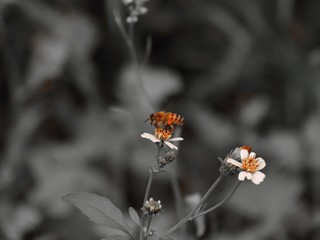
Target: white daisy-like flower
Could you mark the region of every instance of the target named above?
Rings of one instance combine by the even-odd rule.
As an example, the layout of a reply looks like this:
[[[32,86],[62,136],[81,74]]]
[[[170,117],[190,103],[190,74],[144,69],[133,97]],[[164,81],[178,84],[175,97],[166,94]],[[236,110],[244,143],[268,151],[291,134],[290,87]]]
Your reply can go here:
[[[256,153],[254,152],[248,152],[251,150],[246,147],[242,147],[240,151],[241,162],[239,162],[231,158],[228,159],[227,162],[236,166],[243,170],[239,172],[238,179],[243,182],[246,178],[251,181],[255,184],[257,185],[264,181],[265,175],[264,173],[260,172],[260,170],[264,168],[266,165],[265,160],[260,157],[256,158]]]
[[[147,139],[155,143],[162,142],[172,149],[174,149],[179,150],[177,149],[179,148],[170,142],[181,141],[184,139],[180,137],[170,138],[169,136],[169,138],[165,140],[160,136],[158,134],[158,139],[156,136],[149,133],[144,133],[140,135],[142,136],[140,137]]]

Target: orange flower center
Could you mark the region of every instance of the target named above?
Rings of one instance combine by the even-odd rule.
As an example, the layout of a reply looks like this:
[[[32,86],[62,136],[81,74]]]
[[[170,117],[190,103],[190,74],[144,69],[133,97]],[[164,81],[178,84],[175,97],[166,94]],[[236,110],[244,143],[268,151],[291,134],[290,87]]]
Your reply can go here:
[[[242,169],[244,170],[252,173],[256,171],[259,166],[258,162],[255,158],[251,157],[248,157],[242,160]]]
[[[166,141],[166,140],[170,139],[173,133],[173,130],[169,129],[165,129],[160,127],[157,127],[155,130],[155,137],[160,140],[162,141]]]

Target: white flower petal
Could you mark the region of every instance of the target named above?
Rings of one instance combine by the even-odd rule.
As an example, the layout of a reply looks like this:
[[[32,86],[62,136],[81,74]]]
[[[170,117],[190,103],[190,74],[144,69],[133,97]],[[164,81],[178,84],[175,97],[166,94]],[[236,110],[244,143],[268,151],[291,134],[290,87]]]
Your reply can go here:
[[[247,171],[246,178],[249,180],[251,180],[253,175],[252,173],[248,172]]]
[[[248,157],[249,155],[249,153],[247,149],[241,149],[240,152],[241,159],[244,159]]]
[[[259,166],[258,166],[257,170],[259,170],[263,169],[266,165],[266,164],[265,160],[260,157],[256,159]]]
[[[181,137],[174,137],[176,138],[172,138],[167,141],[173,142],[176,141],[180,141],[185,140]]]
[[[238,176],[238,180],[243,181],[244,181],[245,177],[246,179],[247,172],[245,171],[241,171]]]
[[[140,135],[142,136],[140,137],[151,140],[153,142],[160,142],[160,140],[158,139],[153,135],[149,133],[144,133]]]
[[[265,174],[259,171],[257,171],[253,174],[252,178],[252,182],[257,185],[261,183],[263,180],[264,182]]]
[[[155,138],[155,136],[149,133],[145,133],[141,134],[142,139],[143,138],[150,139]]]
[[[167,141],[164,141],[164,143],[172,149],[174,149],[178,150],[178,147],[171,143]]]
[[[227,162],[232,164],[240,168],[242,168],[242,164],[239,162],[233,159],[229,158],[228,160],[227,158]]]
[[[256,153],[254,152],[250,152],[249,157],[252,158],[256,158]]]

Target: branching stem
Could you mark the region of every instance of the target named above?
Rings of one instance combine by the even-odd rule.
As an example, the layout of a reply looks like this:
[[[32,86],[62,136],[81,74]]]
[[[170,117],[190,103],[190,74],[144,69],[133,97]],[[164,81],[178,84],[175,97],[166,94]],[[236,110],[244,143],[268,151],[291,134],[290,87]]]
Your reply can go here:
[[[213,191],[223,178],[223,177],[221,174],[217,179],[212,185],[206,193],[202,198],[195,208],[194,208],[179,222],[166,232],[163,234],[162,234],[163,236],[172,234],[175,231],[188,221],[192,219],[193,216],[197,211],[203,204],[208,197],[211,193]]]
[[[229,193],[229,195],[217,204],[214,206],[198,214],[197,214],[190,218],[190,220],[194,220],[194,219],[204,215],[216,209],[226,202],[227,200],[231,198],[239,186],[241,182],[242,181],[239,181],[232,191],[232,192]]]

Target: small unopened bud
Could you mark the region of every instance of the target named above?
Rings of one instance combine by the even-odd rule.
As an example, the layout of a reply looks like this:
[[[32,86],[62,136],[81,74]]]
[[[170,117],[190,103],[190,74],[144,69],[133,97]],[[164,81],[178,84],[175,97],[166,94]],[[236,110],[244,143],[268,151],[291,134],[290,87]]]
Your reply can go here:
[[[148,236],[153,236],[155,234],[155,230],[151,229],[147,232],[145,232],[145,236],[147,237]]]
[[[167,164],[167,163],[166,159],[160,156],[159,159],[159,167],[162,168],[166,166]]]
[[[126,18],[127,23],[130,24],[134,23],[138,21],[138,18],[135,16],[130,16]]]
[[[241,161],[241,157],[240,152],[241,148],[238,147],[236,148],[229,153],[227,157],[231,158],[237,161]]]
[[[238,167],[232,164],[227,162],[228,159],[231,158],[237,161],[241,161],[240,152],[240,148],[236,148],[230,152],[225,158],[226,159],[220,159],[221,163],[221,165],[219,169],[221,175],[224,176],[231,176],[237,173],[238,171]]]
[[[138,9],[140,15],[143,15],[147,13],[148,9],[146,7],[142,6]]]
[[[166,153],[165,157],[164,157],[167,162],[170,163],[175,160],[176,157],[173,151],[170,151]]]
[[[156,172],[163,168],[167,165],[171,163],[171,162],[175,160],[175,155],[173,151],[169,151],[169,153],[168,151],[164,157],[160,156],[159,156],[157,164],[154,169],[155,171]]]
[[[153,215],[153,216],[160,212],[162,209],[161,201],[160,200],[156,201],[152,198],[150,198],[148,202],[147,200],[144,205],[143,210],[144,210],[146,214]]]

